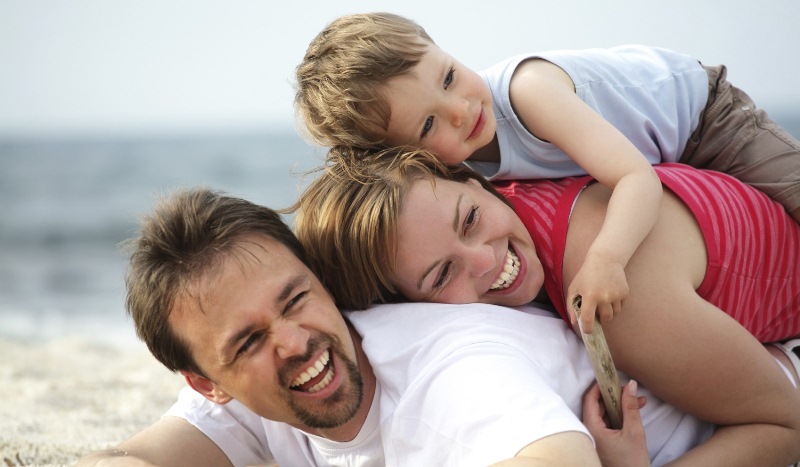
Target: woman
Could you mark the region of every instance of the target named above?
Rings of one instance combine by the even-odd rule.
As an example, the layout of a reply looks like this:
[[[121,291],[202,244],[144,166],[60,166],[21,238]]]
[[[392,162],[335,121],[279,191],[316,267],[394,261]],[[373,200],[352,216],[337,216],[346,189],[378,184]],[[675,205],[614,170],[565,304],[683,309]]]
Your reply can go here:
[[[800,323],[800,264],[792,260],[800,249],[800,229],[779,205],[771,206],[763,195],[724,175],[669,165],[657,170],[666,188],[656,226],[626,267],[631,294],[619,310],[599,314],[617,368],[648,387],[662,399],[702,419],[726,426],[685,458],[699,464],[720,462],[726,465],[783,465],[800,460],[800,396],[754,336],[766,342],[797,336]],[[374,302],[421,300],[455,303],[482,302],[514,306],[536,298],[549,300],[567,321],[566,291],[602,223],[609,196],[608,190],[584,177],[553,181],[515,182],[501,186],[517,210],[527,209],[522,220],[483,178],[463,167],[447,168],[425,151],[396,149],[357,161],[346,153],[312,184],[297,203],[297,233],[332,293],[344,308],[363,308]],[[738,260],[730,239],[761,239],[759,255],[769,262],[790,257],[780,265],[781,277],[760,277]],[[712,206],[718,216],[703,214],[704,202],[710,203],[722,193],[729,198]],[[719,229],[735,234],[719,238]],[[771,239],[780,239],[781,245],[770,245]],[[725,191],[709,194],[707,187]]]

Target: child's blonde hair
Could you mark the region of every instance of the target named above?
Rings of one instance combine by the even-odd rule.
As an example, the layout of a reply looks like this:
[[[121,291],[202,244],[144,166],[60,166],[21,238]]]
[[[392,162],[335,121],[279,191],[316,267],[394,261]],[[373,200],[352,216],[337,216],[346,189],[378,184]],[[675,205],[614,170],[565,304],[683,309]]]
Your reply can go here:
[[[487,190],[508,204],[485,178],[464,166],[447,166],[426,150],[415,148],[392,148],[379,151],[364,151],[335,148],[328,155],[328,163],[289,211],[296,211],[295,232],[306,249],[310,265],[334,297],[339,307],[353,310],[364,309],[374,303],[398,302],[404,300],[392,283],[396,265],[398,220],[404,197],[417,181],[424,180],[434,184],[438,178],[464,183],[471,179],[476,180]]]
[[[330,23],[310,44],[302,62],[296,69],[296,86],[295,107],[310,136],[317,144],[328,147],[341,146],[368,148],[382,148],[384,143],[383,133],[387,130],[391,111],[380,89],[390,78],[405,74],[419,62],[428,43],[433,44],[432,40],[421,26],[406,18],[388,13],[372,13],[343,16]]]

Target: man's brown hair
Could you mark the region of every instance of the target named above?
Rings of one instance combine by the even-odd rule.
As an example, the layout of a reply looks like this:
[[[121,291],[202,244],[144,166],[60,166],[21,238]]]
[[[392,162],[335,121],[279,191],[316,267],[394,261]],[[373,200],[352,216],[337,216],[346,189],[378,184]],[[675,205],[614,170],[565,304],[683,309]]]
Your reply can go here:
[[[239,198],[230,197],[208,189],[178,190],[160,201],[151,214],[142,220],[140,236],[128,241],[126,246],[131,252],[129,268],[126,277],[127,295],[126,304],[127,312],[133,319],[137,334],[146,344],[153,355],[171,371],[187,370],[203,375],[186,345],[169,325],[169,317],[177,301],[190,295],[189,287],[209,275],[240,243],[243,237],[249,234],[260,234],[275,240],[285,246],[307,265],[307,260],[301,244],[275,211]]]

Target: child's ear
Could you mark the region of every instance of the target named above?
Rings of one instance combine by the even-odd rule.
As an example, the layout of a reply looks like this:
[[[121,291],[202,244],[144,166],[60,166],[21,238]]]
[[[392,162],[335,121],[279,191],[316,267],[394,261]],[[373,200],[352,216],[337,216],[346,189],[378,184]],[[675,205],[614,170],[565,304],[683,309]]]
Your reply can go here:
[[[226,404],[234,398],[224,391],[216,386],[216,384],[207,378],[190,371],[180,371],[189,386],[209,400],[215,403],[222,405]]]

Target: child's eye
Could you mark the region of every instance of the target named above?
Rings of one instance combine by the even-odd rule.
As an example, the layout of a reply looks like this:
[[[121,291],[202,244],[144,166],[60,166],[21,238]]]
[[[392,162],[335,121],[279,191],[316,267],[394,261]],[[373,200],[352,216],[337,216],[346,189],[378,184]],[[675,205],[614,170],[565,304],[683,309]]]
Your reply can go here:
[[[429,116],[426,120],[423,126],[423,128],[420,135],[420,139],[424,138],[429,132],[431,130],[433,123],[434,118],[433,116]]]
[[[446,281],[450,275],[450,270],[453,263],[448,261],[441,270],[440,274],[436,281],[433,285],[433,289],[437,290],[442,288]]]
[[[473,206],[465,218],[464,223],[464,228],[463,230],[465,236],[474,225],[477,221],[479,217],[479,212],[477,206]]]
[[[446,90],[452,83],[454,79],[454,76],[455,72],[454,68],[450,68],[447,73],[444,80],[444,89]]]

